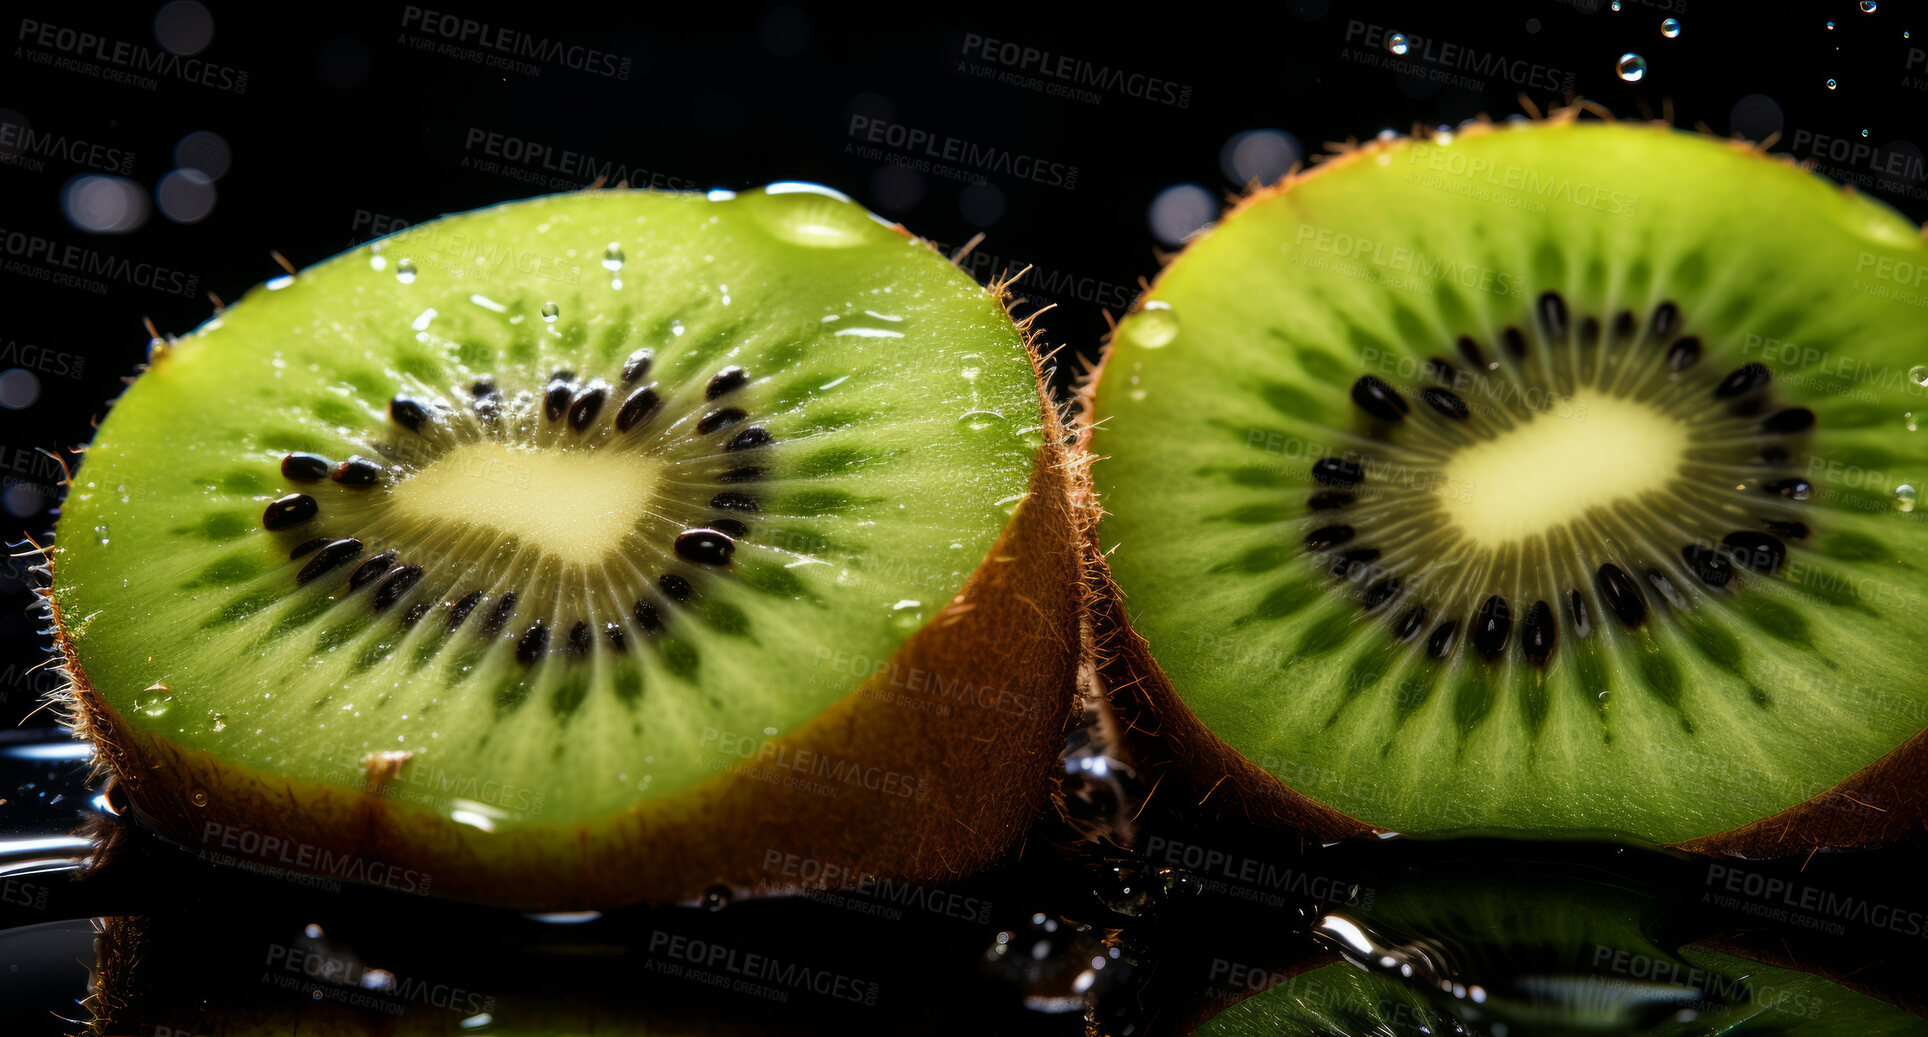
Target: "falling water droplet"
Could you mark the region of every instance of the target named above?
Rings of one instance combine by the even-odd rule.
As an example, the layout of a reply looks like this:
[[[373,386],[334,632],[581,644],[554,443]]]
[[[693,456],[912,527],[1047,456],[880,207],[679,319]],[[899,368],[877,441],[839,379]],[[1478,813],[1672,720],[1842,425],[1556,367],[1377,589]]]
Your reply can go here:
[[[1630,52],[1622,54],[1616,65],[1616,71],[1620,78],[1628,82],[1638,82],[1644,77],[1647,67],[1645,59],[1637,53]]]
[[[1896,487],[1893,493],[1895,510],[1905,513],[1913,512],[1916,503],[1917,495],[1916,489],[1911,484],[1903,484]]]
[[[1676,38],[1680,35],[1681,29],[1681,24],[1677,19],[1669,18],[1663,21],[1661,25],[1661,31],[1663,36],[1670,39]]]
[[[1622,6],[1620,0],[1612,0],[1610,7],[1612,11],[1616,12],[1620,11]]]
[[[547,322],[553,323],[557,318],[559,311],[557,303],[551,301],[545,303],[541,310],[541,316]]]
[[[1831,31],[1835,28],[1835,23],[1829,20],[1826,24],[1826,28]]]
[[[606,247],[601,264],[612,272],[621,271],[625,261],[625,255],[619,243],[612,242]]]
[[[1831,78],[1826,81],[1826,89],[1833,90],[1837,89],[1837,80]]]
[[[1389,35],[1386,45],[1388,50],[1395,55],[1403,55],[1409,52],[1410,42],[1407,36],[1396,32]]]
[[[403,284],[411,284],[415,281],[417,274],[416,266],[411,259],[404,258],[397,264],[396,275],[398,281]]]
[[[1861,0],[1859,7],[1865,13],[1874,13],[1877,9],[1877,4],[1876,0]]]
[[[1144,348],[1160,348],[1172,342],[1179,330],[1178,316],[1169,303],[1154,300],[1145,303],[1138,312],[1127,320],[1127,337],[1136,344]]]
[[[1865,128],[1860,131],[1860,135],[1865,138],[1869,136],[1869,130]]]
[[[720,911],[729,906],[732,896],[730,889],[726,886],[720,884],[708,888],[703,895],[702,903],[704,908],[713,912]]]

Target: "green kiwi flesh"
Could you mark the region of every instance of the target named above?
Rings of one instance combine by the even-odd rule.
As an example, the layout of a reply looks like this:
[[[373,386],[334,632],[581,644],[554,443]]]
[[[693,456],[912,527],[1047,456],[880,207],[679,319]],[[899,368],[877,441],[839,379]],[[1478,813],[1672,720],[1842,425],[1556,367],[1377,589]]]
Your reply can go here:
[[[997,680],[941,672],[908,679],[889,662],[921,630],[925,654],[954,628],[954,656],[988,628],[949,615],[993,547],[1009,563],[1014,514],[1062,506],[1023,507],[1037,470],[1055,469],[1033,356],[999,300],[927,246],[824,189],[776,185],[741,195],[596,190],[506,204],[425,224],[259,287],[184,338],[164,344],[105,419],[74,478],[57,533],[50,598],[87,723],[139,807],[179,839],[233,855],[232,823],[301,834],[283,843],[373,854],[350,828],[376,828],[391,871],[411,864],[454,895],[544,904],[698,894],[706,881],[750,880],[697,861],[708,843],[739,839],[753,858],[757,833],[704,832],[704,797],[742,774],[778,818],[759,844],[789,851],[862,815],[917,815],[969,794],[941,748],[981,727],[1026,747],[991,784],[1013,804],[990,841],[1010,838],[1039,800],[1072,665],[1040,661],[1022,636],[970,652]],[[1055,645],[1066,645],[1075,553],[1061,570],[1036,565],[1002,583],[1035,581],[1022,623]],[[621,828],[633,883],[576,851]],[[984,691],[946,704],[942,688],[954,680]],[[882,673],[891,684],[859,703],[855,691]],[[848,714],[867,706],[882,719],[859,725]],[[812,729],[814,750],[784,743]]]
[[[1578,122],[1570,112],[1549,121],[1470,125],[1457,134],[1372,141],[1242,202],[1167,267],[1115,334],[1092,399],[1098,548],[1132,635],[1112,645],[1119,700],[1224,810],[1299,822],[1327,833],[1484,831],[1611,835],[1671,844],[1751,830],[1757,851],[1787,832],[1770,822],[1860,774],[1881,773],[1810,821],[1818,842],[1852,842],[1854,826],[1917,827],[1928,683],[1921,681],[1927,529],[1912,500],[1928,471],[1928,434],[1913,431],[1928,378],[1921,291],[1928,245],[1902,216],[1747,146],[1647,124]]]

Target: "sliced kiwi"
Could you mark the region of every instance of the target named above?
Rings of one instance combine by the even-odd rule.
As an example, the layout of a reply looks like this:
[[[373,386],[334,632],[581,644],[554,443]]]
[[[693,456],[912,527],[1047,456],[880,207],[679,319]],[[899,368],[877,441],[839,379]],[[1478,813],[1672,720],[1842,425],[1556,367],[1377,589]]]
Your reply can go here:
[[[1603,834],[1754,854],[1872,843],[1921,826],[1928,531],[1912,500],[1928,471],[1928,434],[1914,431],[1928,374],[1921,291],[1928,246],[1900,215],[1747,146],[1646,124],[1579,122],[1569,111],[1545,122],[1475,123],[1455,134],[1371,141],[1243,201],[1166,268],[1115,335],[1093,397],[1098,558],[1110,569],[1112,688],[1209,807],[1340,835],[1465,830]]]
[[[1038,361],[996,298],[921,242],[823,189],[783,184],[738,196],[610,190],[551,196],[442,219],[267,284],[157,355],[107,416],[73,481],[53,553],[52,603],[83,723],[143,816],[183,843],[224,858],[444,893],[535,907],[692,898],[711,885],[776,888],[770,856],[881,874],[944,876],[980,865],[1022,830],[1041,798],[1071,694],[1078,561],[1057,417],[1041,400]]]

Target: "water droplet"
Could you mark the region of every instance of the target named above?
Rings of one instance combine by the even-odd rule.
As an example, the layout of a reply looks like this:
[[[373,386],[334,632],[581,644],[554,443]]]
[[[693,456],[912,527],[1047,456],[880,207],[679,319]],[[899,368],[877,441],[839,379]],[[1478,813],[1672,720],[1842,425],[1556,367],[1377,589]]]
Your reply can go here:
[[[1877,4],[1876,0],[1861,0],[1859,7],[1865,13],[1874,13],[1877,9]]]
[[[891,608],[889,623],[892,628],[901,633],[913,633],[924,625],[924,615],[919,601],[904,599],[895,603]]]
[[[417,274],[416,266],[411,259],[404,258],[397,264],[396,275],[398,281],[403,284],[411,284],[415,281]]]
[[[1128,339],[1144,348],[1160,348],[1170,343],[1178,335],[1179,325],[1177,316],[1170,304],[1162,301],[1150,301],[1145,303],[1137,313],[1128,318],[1126,330]]]
[[[1833,90],[1837,89],[1837,80],[1831,78],[1826,81],[1826,89]]]
[[[1909,370],[1908,374],[1909,380],[1918,386],[1928,387],[1928,365],[1916,365]]]
[[[1895,510],[1905,513],[1913,512],[1916,503],[1917,495],[1916,489],[1911,484],[1903,484],[1896,487],[1893,493]]]
[[[975,381],[982,371],[978,366],[966,366],[960,370],[961,377],[968,381]]]
[[[1860,135],[1865,138],[1869,136],[1869,130],[1865,128],[1860,131]]]
[[[1647,69],[1647,63],[1641,55],[1631,52],[1622,54],[1616,64],[1616,71],[1620,78],[1628,82],[1638,82],[1643,78]]]
[[[1904,426],[1906,430],[1912,432],[1917,430],[1917,421],[1913,412],[1904,412]]]
[[[553,323],[556,320],[559,313],[559,307],[555,302],[551,301],[545,303],[541,310],[541,316],[547,322]]]
[[[862,244],[875,230],[874,217],[846,196],[827,187],[805,183],[774,183],[765,188],[763,197],[756,199],[755,214],[768,230],[777,237],[794,245],[816,248],[845,248]]]
[[[1661,25],[1661,31],[1663,36],[1670,39],[1676,38],[1680,35],[1681,29],[1681,24],[1677,19],[1669,18],[1663,21]]]
[[[1019,437],[1027,450],[1035,451],[1043,448],[1045,441],[1042,428],[1030,428],[1019,433]]]
[[[1621,4],[1620,0],[1612,0],[1610,6],[1612,11],[1617,12],[1621,10]]]
[[[371,255],[370,262],[371,268],[377,272],[385,270],[387,266],[387,261],[386,257],[378,253]]]
[[[208,714],[211,721],[211,730],[217,733],[224,731],[226,727],[225,715],[217,711],[210,710]]]
[[[714,188],[706,192],[706,199],[712,202],[719,202],[732,200],[736,197],[736,193],[732,190],[720,188]]]
[[[957,423],[961,430],[972,433],[979,433],[1003,424],[1004,416],[997,412],[988,410],[970,410],[960,416]]]
[[[94,526],[94,531],[98,534],[99,544],[106,547],[110,542],[109,537],[109,527],[105,524]]]
[[[205,791],[197,790],[191,795],[191,800],[195,806],[200,807],[206,806],[208,801],[208,797]],[[316,994],[319,995],[319,990]]]
[[[145,690],[150,697],[136,701],[136,708],[144,715],[150,718],[159,718],[164,716],[172,709],[173,697],[167,693],[168,689],[165,684],[157,684]]]
[[[612,242],[606,247],[601,264],[612,272],[621,271],[625,261],[625,255],[619,243]]]
[[[1409,52],[1410,42],[1407,36],[1402,33],[1395,32],[1388,36],[1386,44],[1388,50],[1395,55],[1403,55]]]
[[[732,897],[731,890],[726,886],[719,884],[708,888],[703,894],[702,903],[703,907],[710,911],[720,911],[729,906]]]
[[[1829,20],[1826,24],[1826,28],[1831,31],[1835,28],[1835,23]]]

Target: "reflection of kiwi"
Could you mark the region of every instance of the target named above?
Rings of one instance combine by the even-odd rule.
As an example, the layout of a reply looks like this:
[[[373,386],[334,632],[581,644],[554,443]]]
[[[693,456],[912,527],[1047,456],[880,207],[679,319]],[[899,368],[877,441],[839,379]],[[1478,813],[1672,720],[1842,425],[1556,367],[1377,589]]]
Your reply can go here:
[[[1516,1037],[1550,1034],[1664,1034],[1672,1036],[1788,1033],[1899,1034],[1920,1032],[1924,1021],[1904,1010],[1807,973],[1769,966],[1699,946],[1671,949],[1667,901],[1602,872],[1518,867],[1496,870],[1481,862],[1416,877],[1399,873],[1376,885],[1371,907],[1341,909],[1320,919],[1318,930],[1342,961],[1261,976],[1266,988],[1221,1012],[1196,1032],[1203,1034],[1475,1034]]]
[[[1111,686],[1209,804],[1330,835],[1482,829],[1551,833],[1602,832],[1755,854],[1870,842],[1922,827],[1920,780],[1928,685],[1919,680],[1927,533],[1911,500],[1928,468],[1928,438],[1912,431],[1927,377],[1918,290],[1898,284],[1928,269],[1928,245],[1897,215],[1753,151],[1654,126],[1579,124],[1567,113],[1550,121],[1370,143],[1246,201],[1168,267],[1117,333],[1093,397],[1099,547],[1114,582]]]
[[[143,816],[181,842],[244,863],[530,907],[691,898],[711,885],[781,887],[770,854],[842,872],[937,878],[980,865],[1022,830],[1041,798],[1070,702],[1076,558],[1056,415],[1041,403],[1036,363],[997,300],[932,251],[838,196],[790,185],[741,196],[598,191],[507,205],[428,224],[269,284],[158,355],[107,417],[75,480],[59,530],[50,600],[76,687],[77,714]]]

